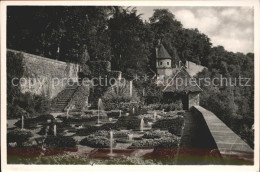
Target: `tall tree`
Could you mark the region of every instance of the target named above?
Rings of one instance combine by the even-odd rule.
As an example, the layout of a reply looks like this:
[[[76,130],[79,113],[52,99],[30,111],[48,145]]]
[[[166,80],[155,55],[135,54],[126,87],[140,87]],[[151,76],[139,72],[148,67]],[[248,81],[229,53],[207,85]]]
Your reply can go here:
[[[114,69],[120,70],[130,75],[134,75],[136,73],[145,71],[147,67],[149,52],[150,54],[149,48],[150,44],[149,42],[150,38],[148,28],[142,21],[139,15],[136,14],[137,11],[134,9],[130,10],[128,9],[118,8],[113,18],[110,19],[109,24],[109,28],[111,35],[110,39],[112,48],[113,58],[112,60]]]

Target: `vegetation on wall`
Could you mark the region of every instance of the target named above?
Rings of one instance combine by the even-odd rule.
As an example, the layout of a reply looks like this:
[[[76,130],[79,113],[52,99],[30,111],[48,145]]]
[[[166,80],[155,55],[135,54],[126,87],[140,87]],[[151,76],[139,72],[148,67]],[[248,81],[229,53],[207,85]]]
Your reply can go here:
[[[50,103],[49,99],[43,96],[39,95],[34,95],[30,93],[26,92],[27,93],[21,93],[19,82],[19,79],[23,77],[24,69],[24,63],[22,54],[16,54],[11,52],[7,52],[7,106],[7,117],[10,118],[14,118],[21,117],[21,115],[28,116],[32,116],[37,115],[48,112],[48,111],[50,107]]]

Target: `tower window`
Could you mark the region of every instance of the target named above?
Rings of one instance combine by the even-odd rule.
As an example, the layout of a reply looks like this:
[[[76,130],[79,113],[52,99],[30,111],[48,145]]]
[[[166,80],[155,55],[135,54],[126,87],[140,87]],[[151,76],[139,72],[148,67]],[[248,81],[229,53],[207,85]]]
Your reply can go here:
[[[160,65],[162,65],[162,62],[160,62]]]
[[[167,62],[167,65],[169,65],[169,62]]]

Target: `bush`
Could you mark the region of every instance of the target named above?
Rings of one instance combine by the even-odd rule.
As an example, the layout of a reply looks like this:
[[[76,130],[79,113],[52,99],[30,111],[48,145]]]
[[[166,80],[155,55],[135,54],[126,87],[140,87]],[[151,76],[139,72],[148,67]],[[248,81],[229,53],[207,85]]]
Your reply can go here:
[[[180,102],[175,102],[177,103],[165,104],[151,104],[145,107],[145,109],[150,110],[163,110],[163,108],[165,112],[173,111],[178,110],[182,110],[183,106],[182,108],[182,103]]]
[[[51,105],[51,101],[47,98],[43,96],[35,95],[33,99],[34,103],[34,108],[36,112],[40,113],[44,113],[49,112]]]
[[[7,117],[8,119],[12,119],[21,118],[22,114],[24,116],[27,116],[28,113],[22,108],[20,106],[16,105],[12,105],[8,103],[7,106]]]
[[[142,148],[142,147],[146,148],[144,147],[154,147],[158,148],[160,147],[164,148],[168,146],[169,147],[177,147],[177,139],[173,137],[166,137],[168,136],[154,139],[145,139],[136,141],[130,146],[133,147]]]
[[[158,145],[155,146],[155,148],[176,148],[178,147],[178,143],[177,139],[175,139],[168,137],[163,137],[161,141]]]
[[[94,117],[77,117],[79,118],[73,117],[69,117],[68,119],[65,117],[60,117],[61,121],[62,119],[64,123],[69,123],[67,124],[74,123],[78,123],[82,124],[84,122],[95,121],[97,120],[97,116],[92,116]]]
[[[88,136],[80,141],[80,144],[83,145],[92,147],[97,148],[109,148],[110,146],[110,141],[107,137],[103,136],[98,136],[94,134],[92,134]],[[113,141],[113,144],[115,144],[115,141]]]
[[[134,116],[124,116],[120,118],[119,118],[117,122],[116,123],[120,128],[135,129],[139,129],[140,125],[140,122],[141,120]]]
[[[164,109],[165,112],[173,111],[177,110],[181,110],[182,108],[182,104],[178,103],[173,103],[169,104],[162,104],[160,107],[160,109]]]
[[[107,123],[105,124],[104,124],[97,129],[102,130],[108,130],[106,131],[111,130],[119,130],[120,129],[120,125],[117,123]]]
[[[41,135],[45,135],[46,133],[46,129],[48,125],[49,127],[49,128],[47,132],[47,135],[50,136],[54,136],[54,123],[49,123],[51,124],[44,125],[41,129],[37,134]],[[70,128],[70,126],[63,123],[56,123],[56,134],[57,136],[62,135],[65,129],[72,128],[71,126]]]
[[[110,118],[113,117],[111,118],[118,117],[119,117],[120,113],[120,112],[108,112],[107,115],[108,118]],[[122,113],[123,112],[121,112],[121,113]]]
[[[98,131],[98,127],[96,126],[86,126],[86,127],[82,129],[78,129],[76,133],[76,135],[82,136],[86,136],[95,132]]]
[[[7,143],[9,143],[16,142],[17,144],[17,146],[21,147],[23,146],[25,142],[29,141],[29,138],[33,136],[33,135],[30,131],[20,130],[16,129],[16,130],[11,131],[7,133]]]
[[[143,138],[148,139],[152,139],[164,137],[172,137],[172,134],[168,132],[162,131],[150,131],[146,132],[143,136]]]
[[[177,116],[179,117],[170,117],[159,120],[155,122],[152,126],[152,128],[165,129],[170,129],[171,127],[171,133],[177,135],[175,134],[179,134],[179,130],[180,132],[184,121],[184,118]]]
[[[100,130],[96,132],[87,136],[87,137],[80,141],[80,144],[83,145],[84,145],[97,148],[106,148],[110,147],[110,131]],[[128,135],[129,134],[123,131],[113,131],[114,140],[113,141],[113,145],[115,145],[115,138],[127,138]]]
[[[44,143],[46,146],[51,147],[57,147],[72,148],[76,147],[76,142],[73,138],[69,137],[61,136],[49,136],[45,139]]]
[[[52,115],[48,114],[44,114],[42,115],[41,115],[35,118],[38,123],[46,123],[48,119],[49,120],[54,121],[55,119]]]
[[[24,128],[31,129],[36,127],[37,125],[38,124],[45,125],[47,124],[47,120],[51,120],[51,122],[53,122],[55,118],[52,115],[48,114],[44,114],[46,115],[42,115],[35,118],[25,118],[24,121]],[[17,121],[14,125],[21,128],[21,123],[22,123],[20,119],[19,121]]]
[[[27,92],[23,94],[22,95],[21,93],[19,97],[17,97],[14,103],[15,104],[19,106],[24,108],[30,115],[38,116],[38,115],[49,111],[50,109],[50,100],[47,98],[43,96],[38,95],[34,95],[31,93]]]

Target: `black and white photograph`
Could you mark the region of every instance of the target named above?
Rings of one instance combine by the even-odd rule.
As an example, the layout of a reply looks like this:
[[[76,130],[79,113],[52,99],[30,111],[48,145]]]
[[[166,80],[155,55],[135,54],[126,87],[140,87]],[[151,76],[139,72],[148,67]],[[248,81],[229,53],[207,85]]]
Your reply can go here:
[[[142,6],[133,4],[125,5],[111,5],[107,3],[96,5],[51,5],[19,5],[11,4],[5,6],[5,47],[4,51],[5,57],[1,57],[1,72],[5,69],[5,76],[1,73],[1,88],[4,84],[5,93],[1,92],[1,126],[6,132],[1,131],[2,139],[1,157],[5,159],[6,165],[40,165],[154,165],[187,166],[192,165],[201,166],[214,165],[252,167],[259,164],[255,160],[259,144],[259,137],[256,145],[255,135],[260,123],[255,120],[256,113],[255,95],[256,91],[255,20],[255,4],[247,5],[210,6],[193,5],[151,5],[144,1]]]

